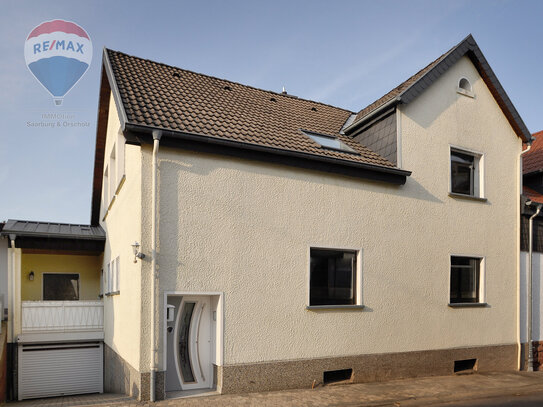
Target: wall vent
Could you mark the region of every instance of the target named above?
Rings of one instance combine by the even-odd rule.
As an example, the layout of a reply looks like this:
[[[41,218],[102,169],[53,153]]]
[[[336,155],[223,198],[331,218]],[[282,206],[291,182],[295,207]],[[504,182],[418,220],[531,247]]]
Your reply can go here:
[[[467,359],[465,360],[458,360],[454,361],[454,373],[470,373],[475,371],[476,369],[476,365],[477,359]]]
[[[323,382],[325,385],[334,383],[343,382],[351,380],[353,372],[353,369],[343,369],[341,370],[325,371],[323,375]]]

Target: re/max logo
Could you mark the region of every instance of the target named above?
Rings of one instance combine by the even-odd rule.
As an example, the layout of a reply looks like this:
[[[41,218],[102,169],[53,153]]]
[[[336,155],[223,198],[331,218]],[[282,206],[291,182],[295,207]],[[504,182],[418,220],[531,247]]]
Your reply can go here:
[[[33,44],[33,50],[34,54],[52,50],[54,49],[59,50],[63,50],[72,51],[78,53],[84,54],[83,47],[85,45],[75,41],[75,47],[74,42],[70,41],[60,40],[54,40],[52,41],[44,41],[40,43]]]

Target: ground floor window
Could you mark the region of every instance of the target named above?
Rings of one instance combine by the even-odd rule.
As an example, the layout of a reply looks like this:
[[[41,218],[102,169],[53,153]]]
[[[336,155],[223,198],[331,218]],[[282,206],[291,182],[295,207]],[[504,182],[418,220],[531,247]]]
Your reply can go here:
[[[43,300],[79,300],[79,274],[51,273],[43,273]]]
[[[481,258],[457,256],[451,256],[450,296],[450,303],[476,303],[480,302],[480,290]]]
[[[310,306],[329,305],[355,305],[357,301],[356,285],[357,255],[356,251],[337,250],[316,248],[311,248],[310,253]]]

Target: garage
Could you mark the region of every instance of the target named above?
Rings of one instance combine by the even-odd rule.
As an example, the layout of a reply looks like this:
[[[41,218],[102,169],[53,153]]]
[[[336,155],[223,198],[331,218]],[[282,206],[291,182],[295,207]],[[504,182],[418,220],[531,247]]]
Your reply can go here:
[[[20,344],[18,351],[18,400],[46,397],[103,392],[103,345],[101,341],[93,342]]]

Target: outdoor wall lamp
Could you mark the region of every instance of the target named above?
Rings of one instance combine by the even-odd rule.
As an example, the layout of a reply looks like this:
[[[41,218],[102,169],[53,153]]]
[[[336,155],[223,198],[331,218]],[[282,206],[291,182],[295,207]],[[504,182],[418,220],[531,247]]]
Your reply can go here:
[[[137,258],[141,259],[145,258],[145,254],[141,253],[139,250],[140,244],[136,241],[130,246],[132,246],[134,255],[134,263],[137,263]]]
[[[35,274],[33,273],[35,272],[31,271],[28,276],[28,279],[31,281],[35,280],[34,279]]]

